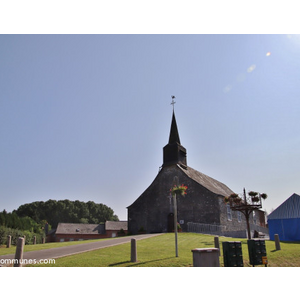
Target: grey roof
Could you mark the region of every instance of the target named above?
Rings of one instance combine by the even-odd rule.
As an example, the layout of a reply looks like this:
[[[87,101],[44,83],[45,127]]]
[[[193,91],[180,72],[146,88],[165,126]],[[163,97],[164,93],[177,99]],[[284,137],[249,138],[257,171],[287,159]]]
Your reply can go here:
[[[271,213],[268,216],[268,220],[277,219],[285,219],[296,218],[300,218],[300,197],[299,195],[295,193],[291,196],[284,202]]]
[[[212,192],[218,195],[224,196],[228,196],[234,192],[230,189],[224,184],[200,172],[191,168],[191,167],[184,168],[179,165],[177,165],[186,175]]]
[[[106,230],[119,230],[123,229],[124,230],[128,230],[128,222],[126,221],[107,221],[106,220],[105,225]]]
[[[105,225],[103,224],[92,224],[72,223],[59,223],[56,232],[56,234],[94,234],[96,235],[105,233]]]

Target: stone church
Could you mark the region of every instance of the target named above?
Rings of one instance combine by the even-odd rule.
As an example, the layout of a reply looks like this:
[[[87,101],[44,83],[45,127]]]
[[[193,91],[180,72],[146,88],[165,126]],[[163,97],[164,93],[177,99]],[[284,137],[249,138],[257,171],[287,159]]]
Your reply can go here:
[[[134,235],[143,230],[148,233],[167,232],[172,232],[174,229],[174,221],[173,200],[170,194],[170,189],[173,185],[175,175],[178,179],[178,183],[188,186],[186,196],[177,196],[177,211],[178,221],[183,231],[188,231],[188,223],[197,223],[215,225],[223,231],[229,232],[238,231],[245,231],[246,225],[244,216],[239,212],[235,211],[231,211],[229,206],[224,203],[224,197],[228,196],[234,192],[224,184],[192,168],[187,165],[187,151],[181,144],[178,131],[174,110],[173,111],[171,126],[168,144],[163,149],[163,164],[157,176],[148,188],[128,207],[128,231]]]

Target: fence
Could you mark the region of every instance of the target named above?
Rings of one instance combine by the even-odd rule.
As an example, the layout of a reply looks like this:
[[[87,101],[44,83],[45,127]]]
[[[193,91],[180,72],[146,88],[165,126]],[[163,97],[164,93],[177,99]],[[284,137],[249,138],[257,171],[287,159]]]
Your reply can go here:
[[[199,223],[188,222],[187,224],[187,228],[188,232],[203,233],[207,234],[222,235],[222,233],[226,230],[226,226],[222,225],[205,224]]]
[[[228,231],[225,225],[221,225],[209,224],[198,223],[188,222],[187,225],[187,231],[190,232],[200,233],[214,235],[224,236],[238,238],[247,238],[247,233],[246,229],[244,230]],[[263,227],[253,224],[250,225],[251,232],[251,236],[253,236],[255,230],[264,234],[265,238],[269,238],[269,232],[268,228]]]

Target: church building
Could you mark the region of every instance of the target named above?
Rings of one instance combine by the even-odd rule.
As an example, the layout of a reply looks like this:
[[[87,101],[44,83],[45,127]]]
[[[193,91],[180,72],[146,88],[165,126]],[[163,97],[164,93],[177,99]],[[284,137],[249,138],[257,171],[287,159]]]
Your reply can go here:
[[[140,230],[148,233],[167,232],[172,232],[174,229],[174,209],[173,201],[170,190],[174,184],[174,178],[177,177],[179,185],[183,184],[188,187],[186,196],[177,196],[177,212],[178,222],[183,231],[188,231],[188,223],[194,223],[216,225],[225,232],[241,231],[245,231],[246,225],[244,216],[239,212],[235,211],[231,211],[229,206],[224,203],[224,197],[228,196],[234,192],[224,184],[188,166],[187,161],[187,151],[181,144],[178,131],[174,110],[173,111],[171,126],[168,144],[163,149],[163,164],[157,176],[147,189],[128,207],[128,233],[137,234]]]

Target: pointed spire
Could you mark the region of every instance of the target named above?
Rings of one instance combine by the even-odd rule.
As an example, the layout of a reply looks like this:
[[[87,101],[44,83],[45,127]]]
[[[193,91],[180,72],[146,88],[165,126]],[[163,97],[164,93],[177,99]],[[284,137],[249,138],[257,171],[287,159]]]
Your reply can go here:
[[[177,126],[174,109],[174,99],[172,95],[173,103],[173,111],[172,120],[168,144],[163,148],[163,167],[169,165],[179,164],[183,166],[187,166],[186,151],[186,149],[181,145]]]
[[[174,110],[173,109],[173,113],[171,127],[169,138],[169,144],[177,143],[180,144],[180,140],[177,126]]]

